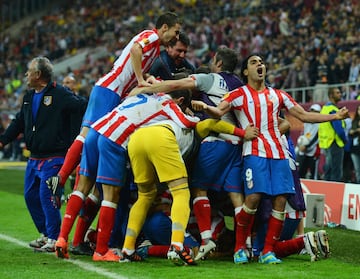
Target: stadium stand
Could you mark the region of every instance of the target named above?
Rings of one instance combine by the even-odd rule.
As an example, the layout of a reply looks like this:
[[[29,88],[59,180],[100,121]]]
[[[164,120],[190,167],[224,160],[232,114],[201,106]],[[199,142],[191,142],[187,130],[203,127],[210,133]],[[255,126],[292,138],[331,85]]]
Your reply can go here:
[[[25,88],[22,81],[26,64],[33,56],[45,55],[55,62],[58,81],[71,71],[80,82],[79,86],[87,90],[104,73],[108,71],[113,61],[132,34],[143,28],[152,28],[154,18],[164,10],[173,10],[184,17],[184,28],[191,40],[191,47],[188,53],[188,59],[196,66],[207,64],[218,46],[225,45],[238,51],[240,59],[254,51],[259,52],[264,56],[271,72],[273,85],[281,88],[296,55],[303,57],[311,80],[308,88],[285,88],[294,96],[299,96],[298,102],[311,102],[315,90],[330,86],[340,86],[344,94],[344,99],[356,98],[359,92],[359,74],[349,83],[350,72],[357,66],[352,62],[360,57],[360,36],[359,32],[360,6],[358,1],[319,1],[308,0],[300,1],[279,0],[267,1],[263,0],[251,1],[180,1],[141,1],[131,0],[121,4],[116,0],[80,1],[13,0],[1,2],[0,79],[0,111],[16,109]],[[319,66],[320,56],[326,62],[324,67]],[[325,76],[319,75],[325,71]]]

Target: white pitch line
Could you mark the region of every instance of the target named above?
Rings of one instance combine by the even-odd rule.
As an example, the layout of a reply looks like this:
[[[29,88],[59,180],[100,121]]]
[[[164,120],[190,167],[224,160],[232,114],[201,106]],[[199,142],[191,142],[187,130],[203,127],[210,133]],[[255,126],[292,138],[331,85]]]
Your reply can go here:
[[[78,260],[68,259],[69,260],[65,260],[65,261],[73,264],[87,271],[90,271],[104,276],[108,278],[115,279],[128,279],[128,278],[115,273],[113,273],[102,268],[97,267],[91,264]],[[22,247],[29,248],[28,243],[6,235],[0,233],[0,239],[10,242]],[[48,255],[54,255],[54,253],[48,253]]]

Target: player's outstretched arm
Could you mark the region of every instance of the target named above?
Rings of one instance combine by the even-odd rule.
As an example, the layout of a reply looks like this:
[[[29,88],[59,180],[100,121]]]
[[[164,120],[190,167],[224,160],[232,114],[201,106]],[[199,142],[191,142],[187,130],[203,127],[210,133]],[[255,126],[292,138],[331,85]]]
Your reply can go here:
[[[222,120],[214,119],[205,119],[207,120],[200,121],[196,126],[196,131],[201,138],[208,136],[210,132],[221,133],[223,133],[235,135],[245,139],[246,140],[251,140],[256,137],[257,137],[259,133],[259,129],[255,127],[251,124],[244,130],[232,124]]]
[[[297,105],[289,109],[289,113],[303,122],[310,123],[318,123],[337,120],[341,120],[347,118],[348,116],[348,109],[345,107],[342,108],[334,114],[324,114],[312,112],[305,111],[300,105]]]
[[[231,108],[229,103],[225,101],[223,101],[216,107],[207,105],[207,104],[202,101],[192,100],[194,101],[191,101],[192,108],[196,111],[204,111],[208,114],[215,118],[221,118],[225,113],[229,112]]]
[[[129,96],[133,96],[138,94],[147,93],[155,93],[162,92],[166,93],[171,91],[189,89],[195,89],[195,81],[191,78],[189,77],[177,80],[168,80],[152,84],[151,86],[140,87],[136,87],[132,90],[130,91]]]

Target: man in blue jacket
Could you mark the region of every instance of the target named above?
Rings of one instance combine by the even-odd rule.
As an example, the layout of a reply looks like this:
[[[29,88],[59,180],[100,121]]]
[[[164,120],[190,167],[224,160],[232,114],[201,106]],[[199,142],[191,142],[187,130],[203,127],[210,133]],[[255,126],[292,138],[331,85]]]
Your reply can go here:
[[[87,102],[79,98],[66,88],[52,81],[53,73],[53,66],[47,57],[36,57],[29,63],[26,75],[27,85],[30,89],[24,96],[20,112],[16,113],[16,117],[0,137],[0,149],[17,138],[19,134],[23,133],[26,146],[31,153],[26,169],[24,191],[26,204],[37,230],[41,233],[41,237],[29,243],[30,246],[41,252],[53,252],[55,243],[59,233],[61,221],[60,208],[61,202],[53,197],[51,191],[47,186],[46,180],[57,173],[63,163],[65,155],[71,143],[71,115],[85,112]]]

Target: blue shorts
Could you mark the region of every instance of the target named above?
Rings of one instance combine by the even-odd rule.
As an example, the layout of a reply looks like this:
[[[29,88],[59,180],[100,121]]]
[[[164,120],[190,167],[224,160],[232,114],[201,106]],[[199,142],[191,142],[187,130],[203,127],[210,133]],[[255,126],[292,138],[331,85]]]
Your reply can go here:
[[[96,130],[92,129],[90,129],[85,139],[85,140],[82,151],[79,174],[82,175],[92,178],[94,180],[96,179],[98,166],[99,155],[98,144],[98,138],[100,135]]]
[[[200,146],[198,155],[194,164],[190,186],[192,188],[197,188],[205,190],[221,191],[242,193],[242,181],[241,172],[242,174],[241,146],[222,141],[215,141],[211,142],[203,142]]]
[[[275,196],[285,194],[294,194],[295,190],[292,172],[289,165],[289,161],[286,159],[272,159],[259,157],[250,155],[243,158],[244,170],[243,168],[244,174],[243,178],[244,180],[244,187],[245,195],[256,193],[264,193],[270,196]]]
[[[127,152],[121,145],[117,144],[109,139],[102,135],[99,135],[98,142],[99,158],[97,175],[96,182],[116,186],[124,186],[126,178],[127,172],[127,165],[128,159]]]
[[[82,126],[89,127],[96,121],[103,116],[114,109],[118,105],[119,105],[121,101],[120,96],[111,90],[100,86],[94,86],[92,89],[86,111],[83,117]]]

